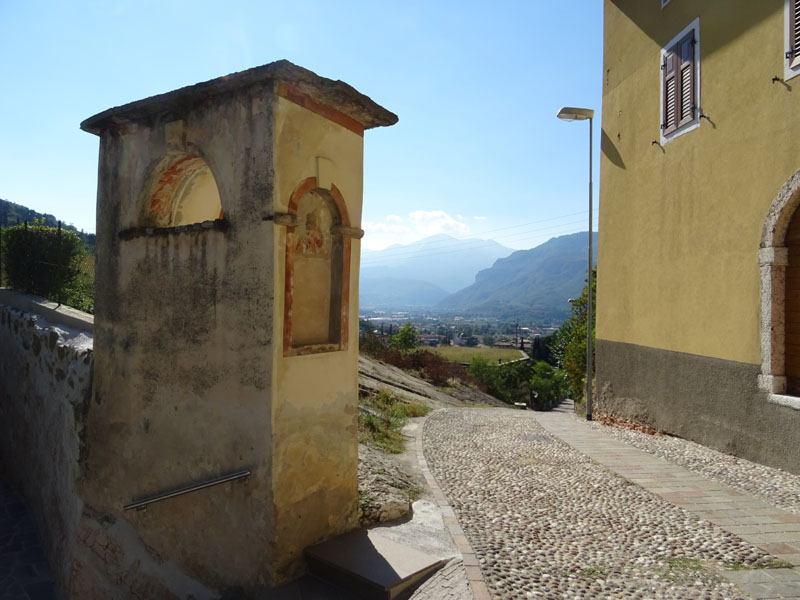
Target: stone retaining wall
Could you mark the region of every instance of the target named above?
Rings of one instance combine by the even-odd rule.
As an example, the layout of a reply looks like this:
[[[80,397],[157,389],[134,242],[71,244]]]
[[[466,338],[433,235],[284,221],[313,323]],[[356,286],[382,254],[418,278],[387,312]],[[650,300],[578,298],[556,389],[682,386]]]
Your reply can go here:
[[[127,520],[102,513],[87,503],[80,487],[93,478],[88,471],[86,457],[91,440],[87,426],[93,394],[93,321],[91,316],[41,299],[0,289],[0,474],[22,493],[31,510],[61,598],[88,600],[106,600],[110,598],[146,598],[150,600],[189,598],[204,600],[220,596],[189,577],[173,564],[158,557],[143,543],[137,531]]]
[[[66,589],[70,574],[71,560],[64,560],[74,554],[77,529],[83,507],[76,491],[84,445],[84,418],[90,402],[93,360],[92,349],[91,317],[71,310],[73,319],[58,319],[58,311],[43,301],[0,289],[0,448],[2,473],[24,496],[35,516],[45,550],[60,588]],[[47,316],[62,323],[52,323],[30,309],[40,313],[50,311]],[[64,326],[63,321],[69,321],[73,327]],[[82,330],[73,326],[83,324]]]

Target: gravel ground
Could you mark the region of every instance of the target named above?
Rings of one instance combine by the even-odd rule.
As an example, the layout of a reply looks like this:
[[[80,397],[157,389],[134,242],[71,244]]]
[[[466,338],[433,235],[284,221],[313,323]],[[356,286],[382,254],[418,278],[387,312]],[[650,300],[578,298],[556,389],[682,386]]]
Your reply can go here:
[[[444,410],[428,418],[424,431],[426,459],[433,473],[453,507],[480,560],[482,570],[493,598],[621,598],[718,599],[743,597],[737,589],[717,574],[727,565],[756,568],[768,565],[772,559],[763,551],[611,473],[557,439],[551,438],[529,412],[489,409]]]
[[[608,434],[635,447],[717,481],[746,492],[789,512],[800,514],[800,475],[796,475],[725,454],[690,441],[666,435],[651,435],[619,427],[605,425],[596,421],[591,424],[593,428]]]

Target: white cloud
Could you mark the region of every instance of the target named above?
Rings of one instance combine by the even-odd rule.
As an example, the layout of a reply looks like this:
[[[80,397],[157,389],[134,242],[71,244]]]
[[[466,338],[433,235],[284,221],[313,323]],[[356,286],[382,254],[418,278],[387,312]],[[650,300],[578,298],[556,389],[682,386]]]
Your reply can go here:
[[[477,221],[483,221],[487,220],[487,217],[485,216],[474,216],[473,219]]]
[[[438,234],[445,234],[452,235],[456,237],[468,235],[470,231],[469,227],[453,218],[443,211],[439,210],[433,211],[420,211],[409,212],[414,228],[421,234],[421,237],[426,237]]]
[[[464,223],[460,222],[441,210],[429,211],[418,210],[410,213],[405,217],[392,214],[386,216],[383,222],[363,221],[362,226],[366,234],[362,241],[362,248],[369,250],[381,250],[393,244],[407,244],[423,238],[438,234],[445,234],[457,237],[463,237],[470,233],[469,227]]]
[[[463,221],[466,218],[462,215],[457,213],[456,218],[459,220]]]

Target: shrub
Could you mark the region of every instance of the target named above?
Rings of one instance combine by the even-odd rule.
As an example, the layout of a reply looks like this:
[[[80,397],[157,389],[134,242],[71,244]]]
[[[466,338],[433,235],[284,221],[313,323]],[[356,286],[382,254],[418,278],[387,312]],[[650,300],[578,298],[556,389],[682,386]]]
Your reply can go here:
[[[73,305],[77,303],[79,308],[93,307],[93,283],[85,277],[81,280],[82,264],[87,254],[80,237],[74,231],[41,225],[35,219],[33,225],[24,224],[6,228],[2,232],[2,260],[8,286],[23,292],[34,294],[62,303]]]
[[[572,314],[553,335],[550,345],[554,359],[558,365],[568,376],[571,395],[576,402],[583,402],[586,382],[587,327],[588,315],[588,285],[584,285],[581,297],[572,302]],[[594,314],[597,300],[596,288],[597,276],[597,269],[595,266],[592,279],[593,299],[592,305]],[[593,319],[592,338],[594,340],[596,328],[596,319]],[[594,356],[595,345],[593,341],[593,366],[595,365]]]
[[[374,358],[381,359],[381,355],[387,350],[387,345],[384,340],[384,339],[370,332],[365,333],[367,334],[361,336],[359,340],[359,351],[366,355]]]
[[[366,355],[402,369],[416,372],[423,378],[437,386],[444,386],[452,379],[456,379],[479,386],[479,381],[468,374],[467,370],[462,364],[451,361],[437,353],[425,349],[407,350],[387,346],[384,339],[369,333],[360,339],[360,351]]]
[[[532,370],[533,374],[530,380],[530,388],[532,392],[537,392],[535,397],[531,393],[533,408],[536,410],[550,410],[563,399],[569,386],[569,382],[565,375],[562,371],[553,368],[547,363],[543,361],[537,361],[533,366]]]
[[[529,389],[528,384],[532,371],[531,362],[526,360],[495,365],[482,357],[477,357],[472,360],[468,369],[468,373],[476,378],[485,388],[488,393],[507,403],[520,402],[528,403],[529,397]]]

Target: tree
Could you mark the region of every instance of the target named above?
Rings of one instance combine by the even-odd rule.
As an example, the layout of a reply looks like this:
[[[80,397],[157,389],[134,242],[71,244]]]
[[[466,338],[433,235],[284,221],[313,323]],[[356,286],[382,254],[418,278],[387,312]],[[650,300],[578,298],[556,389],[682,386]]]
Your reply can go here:
[[[418,336],[416,331],[412,324],[409,321],[399,328],[398,333],[392,336],[390,344],[392,348],[403,350],[412,350],[418,346]]]
[[[482,341],[484,345],[491,347],[494,346],[495,342],[495,336],[491,334],[487,334],[482,337]]]
[[[588,285],[585,285],[580,297],[572,302],[572,314],[553,335],[550,348],[559,367],[565,371],[569,380],[572,398],[577,401],[581,401],[585,390],[587,325]],[[593,313],[596,314],[596,296],[597,268],[594,266],[592,279],[593,299]],[[597,319],[593,319],[592,338],[594,340]],[[593,354],[595,346],[593,341]],[[593,356],[593,367],[595,363]]]
[[[6,228],[2,232],[2,260],[8,286],[24,292],[34,294],[62,303],[73,304],[69,301],[76,296],[86,294],[85,283],[81,280],[82,266],[87,254],[82,242],[76,232],[58,227],[46,227],[34,218],[33,225],[24,224]],[[86,309],[82,305],[77,308]]]
[[[553,335],[544,337],[540,336],[533,337],[532,347],[529,353],[532,359],[546,362],[552,366],[556,365],[550,345],[553,339]]]
[[[537,410],[551,410],[563,397],[568,385],[568,380],[564,373],[557,369],[553,369],[550,365],[543,361],[537,361],[533,366],[531,379],[529,383],[531,391],[537,393],[533,399],[533,408]]]

